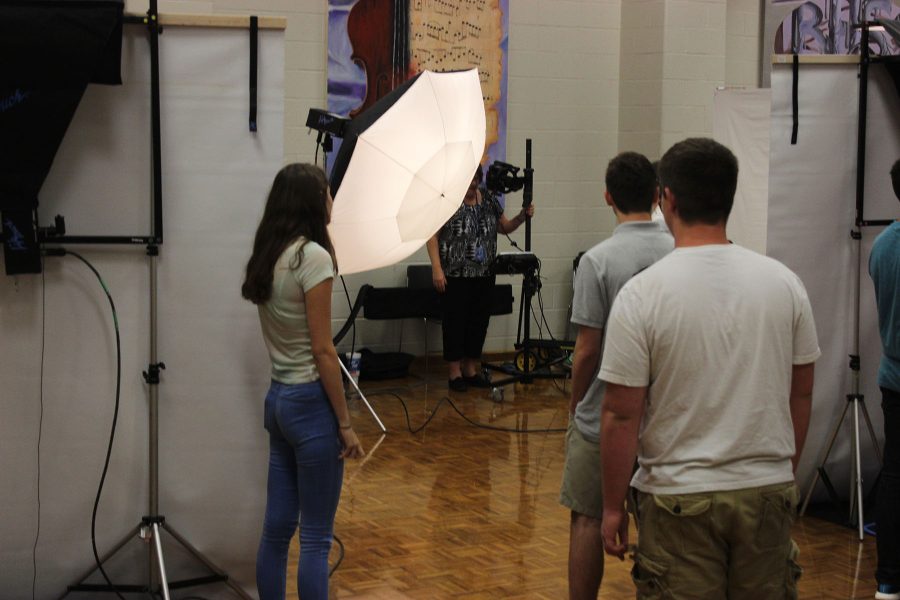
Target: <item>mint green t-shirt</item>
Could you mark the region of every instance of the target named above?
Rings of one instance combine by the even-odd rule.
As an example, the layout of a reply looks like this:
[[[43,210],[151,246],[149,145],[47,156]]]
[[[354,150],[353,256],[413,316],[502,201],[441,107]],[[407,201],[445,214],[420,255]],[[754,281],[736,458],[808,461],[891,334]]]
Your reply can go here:
[[[334,269],[331,256],[323,247],[312,241],[303,244],[306,238],[300,238],[286,248],[274,267],[271,299],[264,304],[257,306],[264,339],[272,362],[272,379],[285,384],[309,383],[320,377],[311,350],[311,340],[307,321],[305,297],[306,292],[322,282],[334,278]],[[299,265],[297,263],[297,251],[303,245]]]

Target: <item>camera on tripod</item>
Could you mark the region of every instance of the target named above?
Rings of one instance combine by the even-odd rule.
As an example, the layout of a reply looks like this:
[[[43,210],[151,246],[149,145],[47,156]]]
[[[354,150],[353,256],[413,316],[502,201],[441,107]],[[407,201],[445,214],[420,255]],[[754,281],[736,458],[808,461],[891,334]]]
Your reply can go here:
[[[521,169],[510,164],[500,161],[494,161],[488,168],[486,183],[487,189],[492,192],[499,194],[504,194],[517,191],[523,188],[525,184],[525,176],[518,174]]]

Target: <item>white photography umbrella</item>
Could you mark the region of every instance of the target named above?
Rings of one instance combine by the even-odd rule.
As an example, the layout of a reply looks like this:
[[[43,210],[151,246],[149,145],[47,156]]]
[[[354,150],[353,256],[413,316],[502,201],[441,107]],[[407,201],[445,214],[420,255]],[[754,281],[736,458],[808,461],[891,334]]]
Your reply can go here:
[[[396,263],[419,249],[458,209],[484,152],[486,123],[478,69],[446,73],[422,72],[383,97],[347,125],[331,176],[331,186],[334,202],[329,230],[335,249],[339,270],[343,274],[366,271]]]

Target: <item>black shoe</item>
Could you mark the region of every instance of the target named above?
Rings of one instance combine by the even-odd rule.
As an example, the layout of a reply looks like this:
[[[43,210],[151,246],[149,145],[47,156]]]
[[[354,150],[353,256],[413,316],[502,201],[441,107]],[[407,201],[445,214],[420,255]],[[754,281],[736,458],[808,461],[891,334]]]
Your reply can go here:
[[[456,377],[456,378],[448,380],[448,386],[450,390],[458,392],[463,392],[467,391],[468,387],[466,381],[463,377]]]
[[[463,378],[466,384],[472,387],[479,388],[487,388],[491,387],[490,381],[481,373],[477,373],[472,376],[464,376]]]

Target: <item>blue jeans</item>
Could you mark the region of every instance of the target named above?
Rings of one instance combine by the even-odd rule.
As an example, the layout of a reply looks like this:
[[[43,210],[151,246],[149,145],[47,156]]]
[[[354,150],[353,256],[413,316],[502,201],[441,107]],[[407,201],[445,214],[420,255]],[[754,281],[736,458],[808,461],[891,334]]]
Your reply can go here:
[[[265,519],[257,557],[256,578],[261,600],[283,600],[285,595],[288,547],[300,521],[300,557],[298,571],[298,591],[303,600],[328,600],[328,556],[332,541],[334,520],[339,500],[343,474],[343,462],[339,456],[341,447],[335,415],[320,381],[304,384],[288,385],[273,381],[265,400],[265,426],[270,436],[270,452]]]

